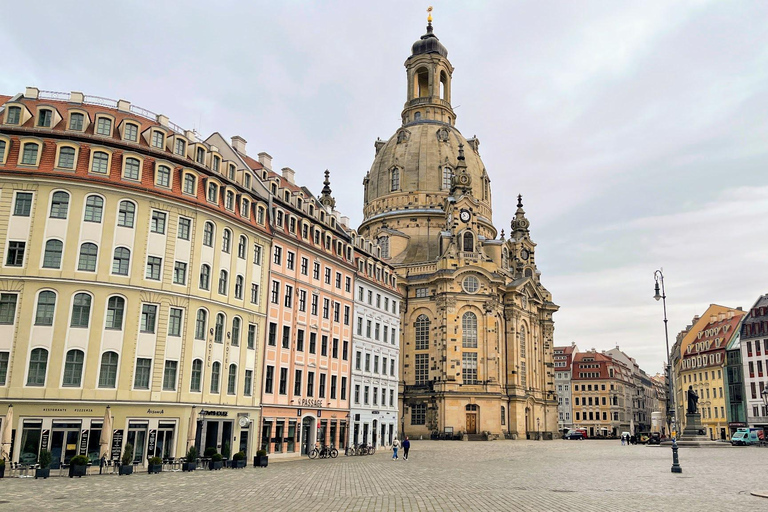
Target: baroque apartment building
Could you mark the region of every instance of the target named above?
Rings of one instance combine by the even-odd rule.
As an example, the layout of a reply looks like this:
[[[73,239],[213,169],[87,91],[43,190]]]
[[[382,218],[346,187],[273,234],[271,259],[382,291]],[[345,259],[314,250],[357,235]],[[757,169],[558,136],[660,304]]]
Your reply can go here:
[[[33,463],[42,448],[52,451],[55,466],[80,453],[98,461],[102,429],[108,429],[106,455],[117,460],[125,443],[133,444],[135,461],[143,464],[149,456],[182,457],[190,445],[255,453],[262,381],[260,342],[266,319],[265,280],[268,272],[260,255],[271,253],[267,197],[250,168],[217,133],[205,142],[160,116],[128,103],[74,93],[51,93],[28,88],[24,94],[0,97],[0,253],[0,417],[12,416],[13,441],[10,460]]]
[[[399,313],[402,297],[399,292],[397,279],[394,269],[381,261],[381,252],[387,250],[374,242],[353,234],[354,251],[357,269],[355,283],[353,349],[354,359],[351,371],[350,445],[365,443],[379,447],[390,446],[399,433],[398,410],[400,319]]]
[[[633,380],[631,371],[626,365],[604,353],[593,350],[575,354],[572,367],[572,386],[574,427],[585,428],[590,436],[617,436],[624,432],[629,432],[633,416],[632,404],[633,398]]]
[[[574,355],[578,353],[578,348],[574,342],[571,346],[554,347],[554,362],[555,382],[558,400],[558,431],[564,432],[573,427],[572,387],[572,365]]]
[[[764,400],[764,396],[768,381],[768,295],[762,295],[756,302],[744,318],[741,327],[741,354],[743,383],[745,391],[743,405],[746,409],[746,420],[750,427],[768,427],[768,412]],[[732,421],[739,420],[728,418]],[[732,395],[736,395],[735,389]]]
[[[345,447],[349,425],[349,386],[352,343],[353,295],[355,275],[355,257],[351,240],[330,197],[315,198],[309,190],[296,184],[294,171],[284,167],[281,174],[271,171],[271,157],[261,153],[261,177],[272,198],[269,219],[274,237],[269,262],[268,316],[263,365],[262,417],[260,446],[271,454],[282,456],[307,453],[316,445],[333,445],[340,449]],[[255,169],[260,163],[250,160]]]
[[[490,176],[480,156],[478,137],[465,138],[456,127],[456,114],[451,104],[453,71],[446,48],[434,34],[430,18],[426,33],[413,44],[405,63],[406,78],[405,101],[400,126],[388,140],[376,140],[374,162],[364,178],[364,218],[357,232],[383,248],[383,260],[396,269],[402,294],[400,355],[402,416],[401,435],[459,434],[492,437],[550,437],[559,428],[553,359],[554,313],[559,309],[544,286],[536,262],[536,244],[532,241],[521,197],[507,237],[493,225]]]

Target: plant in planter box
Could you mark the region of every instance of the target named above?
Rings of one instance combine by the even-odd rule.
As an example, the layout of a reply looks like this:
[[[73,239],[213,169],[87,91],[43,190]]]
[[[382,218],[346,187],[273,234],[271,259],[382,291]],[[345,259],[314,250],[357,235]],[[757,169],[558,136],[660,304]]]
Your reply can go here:
[[[148,463],[148,472],[149,474],[162,472],[162,459],[156,456],[149,458]]]
[[[87,472],[87,467],[89,460],[87,456],[83,455],[77,455],[70,459],[69,477],[72,478],[76,476],[79,477],[86,476]]]
[[[211,457],[211,460],[209,464],[209,469],[212,470],[220,470],[223,466],[223,459],[222,455],[218,453],[214,453]]]
[[[35,470],[35,479],[40,478],[47,479],[50,475],[50,465],[52,461],[52,455],[50,451],[45,450],[41,450],[38,458],[39,468]]]
[[[223,446],[221,454],[225,462],[226,467],[234,467],[232,466],[232,462],[230,459],[231,452],[230,451],[230,447],[228,442],[225,442]]]
[[[262,449],[258,450],[256,455],[254,458],[254,467],[268,467],[268,456],[266,450]]]
[[[233,463],[232,467],[235,468],[243,468],[246,466],[245,453],[242,451],[235,453],[233,456]]]
[[[121,458],[121,464],[119,470],[119,475],[129,475],[133,473],[133,468],[134,448],[131,443],[127,443],[124,448],[123,454]]]
[[[196,468],[197,450],[195,446],[190,446],[190,447],[186,455],[186,461],[182,465],[182,471],[186,472],[191,471],[195,471]]]

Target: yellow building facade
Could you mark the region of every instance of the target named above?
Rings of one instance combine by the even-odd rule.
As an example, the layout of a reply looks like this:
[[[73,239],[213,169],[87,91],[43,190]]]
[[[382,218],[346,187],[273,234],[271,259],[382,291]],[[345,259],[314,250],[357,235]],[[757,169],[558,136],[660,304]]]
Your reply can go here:
[[[266,219],[267,201],[232,148],[206,142],[170,123],[164,116],[152,116],[122,100],[106,105],[79,94],[46,96],[33,88],[22,95],[0,98],[0,240],[3,261],[0,276],[0,416],[13,406],[13,441],[10,458],[21,463],[33,463],[42,449],[51,450],[56,466],[81,453],[96,461],[105,451],[108,458],[118,459],[127,443],[134,445],[134,461],[144,464],[148,457],[182,458],[190,445],[232,454],[242,450],[249,456],[255,452],[261,389],[260,343],[265,323],[265,299],[270,237]],[[103,429],[108,429],[108,447],[103,446]]]

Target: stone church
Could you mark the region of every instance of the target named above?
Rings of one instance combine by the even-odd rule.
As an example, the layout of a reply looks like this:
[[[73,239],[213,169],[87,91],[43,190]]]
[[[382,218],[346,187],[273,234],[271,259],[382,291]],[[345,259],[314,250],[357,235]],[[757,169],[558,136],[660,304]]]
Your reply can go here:
[[[457,435],[521,438],[550,438],[558,425],[553,362],[553,314],[559,309],[543,286],[535,262],[536,252],[520,195],[508,239],[498,233],[492,221],[491,179],[480,157],[478,138],[465,138],[456,127],[456,116],[451,103],[451,82],[454,70],[446,49],[435,36],[430,18],[426,34],[413,44],[411,54],[406,61],[407,86],[401,126],[389,140],[376,140],[374,162],[364,179],[364,218],[358,233],[379,241],[384,259],[396,268],[404,297],[400,313],[402,322],[400,403],[404,436]]]

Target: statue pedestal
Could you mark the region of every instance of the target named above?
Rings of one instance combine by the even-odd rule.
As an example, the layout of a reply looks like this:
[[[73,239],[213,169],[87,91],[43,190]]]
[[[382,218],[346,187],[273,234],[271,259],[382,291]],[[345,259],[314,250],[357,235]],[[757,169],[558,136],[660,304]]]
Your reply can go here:
[[[682,437],[698,436],[703,435],[706,437],[706,434],[700,434],[700,432],[705,432],[703,427],[701,423],[701,417],[700,413],[686,413],[686,425],[682,435]]]
[[[677,444],[682,447],[695,447],[706,446],[710,447],[719,446],[730,446],[726,443],[718,443],[710,440],[704,427],[702,426],[700,413],[688,413],[686,416],[686,426],[678,440]]]

